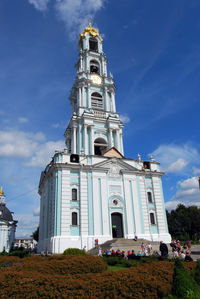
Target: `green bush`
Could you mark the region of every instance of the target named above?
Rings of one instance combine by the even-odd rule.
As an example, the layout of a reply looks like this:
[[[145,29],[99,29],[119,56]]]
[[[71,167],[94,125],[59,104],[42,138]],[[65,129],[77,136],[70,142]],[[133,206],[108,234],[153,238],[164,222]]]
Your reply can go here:
[[[111,256],[105,257],[107,256],[103,257],[103,259],[109,266],[113,266],[118,264],[118,265],[123,263],[122,261],[124,260],[120,257],[115,256]]]
[[[65,255],[75,255],[79,256],[86,255],[86,252],[83,250],[81,250],[77,248],[70,248],[66,249],[63,253]]]
[[[175,262],[174,272],[173,279],[172,294],[178,297],[178,298],[187,299],[199,299],[200,297],[200,288],[197,283],[196,283],[192,277],[185,268],[182,262],[178,259]]]
[[[16,250],[9,253],[9,256],[16,256],[20,258],[22,258],[26,257],[31,256],[30,250],[26,249],[22,250]]]
[[[4,251],[0,253],[0,256],[16,256],[22,258],[26,257],[31,256],[30,250],[26,249],[21,250],[20,248],[19,250],[15,250],[8,253]]]
[[[197,265],[194,272],[194,278],[196,282],[200,285],[200,260],[198,260],[197,263]]]

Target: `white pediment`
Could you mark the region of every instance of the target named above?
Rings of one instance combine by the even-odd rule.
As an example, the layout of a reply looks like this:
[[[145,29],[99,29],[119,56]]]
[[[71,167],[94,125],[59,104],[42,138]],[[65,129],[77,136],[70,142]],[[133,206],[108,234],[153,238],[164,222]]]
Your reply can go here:
[[[139,170],[128,164],[121,158],[120,159],[116,158],[108,158],[108,160],[98,163],[94,165],[93,164],[93,168],[101,168],[106,169],[109,171],[109,175],[113,177],[115,177],[119,176],[121,170],[124,171],[132,171],[134,172]]]

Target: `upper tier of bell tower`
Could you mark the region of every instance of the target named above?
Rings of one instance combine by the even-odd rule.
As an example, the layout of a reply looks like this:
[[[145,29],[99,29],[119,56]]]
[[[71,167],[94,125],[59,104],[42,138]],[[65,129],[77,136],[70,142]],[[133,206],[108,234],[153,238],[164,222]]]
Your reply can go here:
[[[99,151],[94,149],[98,147],[97,143],[101,145],[102,150],[101,153],[114,146],[119,151],[123,154],[122,130],[123,126],[116,111],[115,98],[115,87],[113,78],[111,74],[108,77],[107,70],[107,60],[103,50],[103,39],[98,30],[92,27],[91,22],[89,24],[80,35],[78,47],[79,51],[79,58],[75,66],[76,68],[76,79],[71,91],[70,97],[71,107],[71,120],[65,133],[67,147],[69,152],[81,154],[81,153],[93,155]]]

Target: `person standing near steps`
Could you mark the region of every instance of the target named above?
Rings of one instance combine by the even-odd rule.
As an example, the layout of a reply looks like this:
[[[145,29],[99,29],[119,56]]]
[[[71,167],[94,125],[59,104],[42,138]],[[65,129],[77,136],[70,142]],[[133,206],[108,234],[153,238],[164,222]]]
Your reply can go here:
[[[159,249],[161,253],[162,258],[163,257],[168,255],[168,248],[166,244],[162,241],[160,241],[160,248]]]

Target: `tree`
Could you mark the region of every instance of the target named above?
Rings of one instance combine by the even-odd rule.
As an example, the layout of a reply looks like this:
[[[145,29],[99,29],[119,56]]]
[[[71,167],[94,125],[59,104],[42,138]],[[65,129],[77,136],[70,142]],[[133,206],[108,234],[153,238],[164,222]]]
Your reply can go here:
[[[31,238],[32,236],[34,240],[38,242],[39,238],[39,225],[36,230],[32,233]]]
[[[173,238],[178,239],[186,240],[187,239],[195,240],[199,240],[200,236],[200,210],[197,206],[193,206],[187,207],[182,204],[179,204],[176,208],[176,209],[171,211],[171,212],[166,211],[168,223],[169,231]]]

